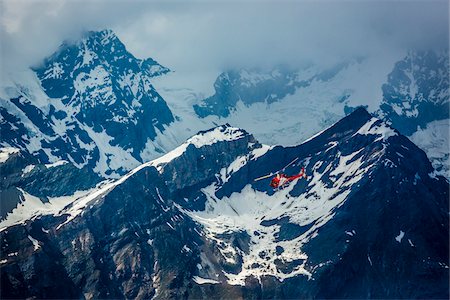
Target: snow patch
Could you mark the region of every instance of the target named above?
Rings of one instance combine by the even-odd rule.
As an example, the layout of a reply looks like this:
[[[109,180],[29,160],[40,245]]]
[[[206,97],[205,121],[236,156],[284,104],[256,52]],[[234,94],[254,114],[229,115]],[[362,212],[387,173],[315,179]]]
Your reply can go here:
[[[41,248],[40,243],[39,245],[39,241],[38,241],[29,235],[28,234],[28,239],[32,242],[34,247],[34,251],[36,251]]]
[[[49,164],[45,164],[45,166],[47,169],[60,166],[67,164],[68,162],[64,160],[59,160],[61,161],[58,161],[54,163]]]
[[[5,219],[0,222],[0,231],[2,231],[8,227],[14,225],[23,223],[27,220],[32,219],[38,216],[51,214],[56,215],[66,206],[91,192],[93,189],[85,191],[76,191],[73,195],[60,197],[48,198],[48,203],[43,203],[39,198],[32,195],[19,188],[20,191],[24,200],[6,216]]]
[[[19,153],[20,151],[20,149],[12,147],[2,147],[4,148],[0,148],[0,163],[3,163],[7,161],[12,154]]]
[[[372,118],[358,130],[356,134],[365,135],[376,135],[380,136],[375,140],[375,142],[381,140],[385,141],[390,137],[398,135],[396,132],[385,123],[376,118],[372,117]]]
[[[87,126],[83,126],[83,128],[88,134],[98,147],[100,154],[100,158],[96,165],[94,171],[100,174],[105,177],[118,178],[119,176],[116,172],[112,172],[112,174],[108,175],[105,172],[108,170],[130,169],[139,165],[141,163],[133,157],[131,153],[132,149],[125,150],[118,146],[111,145],[112,137],[107,134],[105,129],[101,132],[96,132],[91,128]]]
[[[35,165],[29,165],[25,167],[22,171],[22,177],[26,174],[31,172],[35,167]]]
[[[358,182],[370,169],[372,165],[364,165],[362,157],[357,158],[361,150],[347,156],[340,156],[338,166],[331,173],[335,172],[342,175],[334,182],[332,187],[321,181],[322,175],[328,172],[334,164],[330,163],[326,168],[319,173],[318,169],[314,167],[312,171],[311,181],[307,182],[308,194],[303,194],[294,198],[290,193],[300,179],[295,180],[285,188],[277,191],[272,195],[253,189],[251,185],[246,186],[239,192],[232,193],[229,197],[217,198],[215,194],[220,187],[216,182],[201,190],[207,198],[204,211],[183,211],[202,226],[204,235],[210,240],[220,242],[221,246],[219,250],[224,260],[231,264],[237,264],[242,259],[242,270],[237,274],[225,274],[228,283],[235,285],[244,285],[246,277],[251,275],[260,278],[265,275],[276,276],[280,281],[299,274],[311,278],[312,274],[306,268],[307,255],[300,250],[302,246],[317,235],[317,230],[333,218],[335,209],[343,204],[351,189],[345,188]],[[277,236],[281,227],[275,222],[271,226],[263,221],[277,220],[289,217],[289,222],[301,226],[307,226],[304,233],[291,240],[278,240]],[[246,232],[250,238],[248,255],[219,236],[234,233]],[[286,263],[292,262],[299,259],[303,259],[302,263],[298,265],[288,274],[283,273],[277,267],[275,259],[279,259]],[[243,159],[239,158],[230,165],[234,168],[240,166]],[[276,253],[276,246],[281,246],[285,251],[280,254]],[[227,173],[222,169],[220,175],[221,179]],[[353,236],[357,231],[351,230],[347,234]]]
[[[368,253],[367,257],[369,262],[372,267],[373,265],[373,264],[370,256]]]
[[[405,234],[405,232],[401,231],[400,231],[399,235],[395,237],[395,239],[398,243],[402,243],[401,242]]]
[[[220,283],[220,282],[216,280],[203,278],[198,276],[194,276],[193,278],[194,282],[196,282],[198,284],[216,284]]]

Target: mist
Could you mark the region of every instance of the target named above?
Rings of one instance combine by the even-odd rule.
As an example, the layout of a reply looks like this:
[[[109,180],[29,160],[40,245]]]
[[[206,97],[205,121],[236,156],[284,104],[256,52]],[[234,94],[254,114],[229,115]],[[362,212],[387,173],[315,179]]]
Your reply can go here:
[[[39,63],[46,57],[52,54],[64,40],[77,40],[85,30],[113,29],[130,52],[139,58],[151,57],[172,69],[196,72],[241,67],[269,67],[279,63],[294,66],[313,63],[326,65],[354,57],[376,56],[383,57],[413,49],[448,49],[449,39],[449,1],[240,1],[194,1],[187,3],[179,1],[40,1],[2,0],[1,5],[1,54],[2,73],[14,70],[20,70]]]

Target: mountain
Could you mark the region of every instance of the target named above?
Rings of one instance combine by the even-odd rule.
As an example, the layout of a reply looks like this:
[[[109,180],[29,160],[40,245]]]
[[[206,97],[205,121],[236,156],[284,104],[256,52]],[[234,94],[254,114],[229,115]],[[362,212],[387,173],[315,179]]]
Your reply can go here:
[[[59,50],[31,71],[20,74],[19,79],[13,77],[3,90],[0,101],[1,146],[18,148],[35,156],[43,163],[50,163],[65,159],[79,168],[87,167],[104,177],[117,177],[143,162],[142,152],[152,151],[155,156],[165,151],[154,147],[148,149],[153,140],[174,120],[174,116],[164,101],[151,84],[152,78],[170,72],[151,58],[143,60],[138,59],[128,52],[123,44],[111,30],[97,32],[89,32],[79,41],[73,43],[65,42]]]
[[[436,170],[442,175],[450,179],[450,171],[449,156],[450,152],[449,129],[448,125],[450,106],[449,73],[449,56],[448,51],[437,52],[431,51],[412,51],[402,60],[397,62],[393,70],[388,76],[388,81],[382,86],[383,92],[383,98],[377,113],[379,117],[386,120],[401,132],[409,137],[426,152]]]
[[[279,66],[267,71],[256,69],[229,70],[220,74],[214,84],[215,94],[207,98],[199,105],[194,105],[194,109],[197,115],[202,118],[212,115],[216,115],[220,117],[228,117],[230,113],[236,110],[236,106],[239,101],[248,106],[254,103],[260,102],[270,104],[280,100],[289,95],[293,95],[297,89],[308,87],[315,81],[322,82],[328,81],[333,78],[336,74],[350,64],[348,63],[342,63],[314,74],[310,74],[310,70],[304,73],[297,70],[288,68],[284,66]]]
[[[13,213],[0,223],[2,244],[0,263],[2,298],[161,298],[448,298],[448,234],[448,181],[435,173],[425,154],[407,138],[359,107],[339,122],[299,145],[291,147],[261,145],[249,132],[225,124],[193,136],[180,146],[162,157],[140,166],[118,180],[101,182],[95,189],[65,198],[66,206],[60,209],[37,214],[14,224],[6,223]],[[283,189],[273,190],[268,185],[271,176],[255,182],[258,177],[280,171],[290,174],[298,172],[301,166],[305,166],[308,178],[295,181]],[[31,204],[35,196],[26,192],[24,206]]]
[[[449,103],[450,99],[449,78],[449,61],[448,52],[439,53],[432,51],[410,51],[404,59],[396,63],[394,68],[388,76],[388,82],[382,86],[383,96],[379,114],[386,120],[390,122],[404,134],[409,136],[416,132],[418,128],[425,128],[429,122],[449,119]]]
[[[328,90],[332,87],[342,94],[335,104],[341,115],[348,114],[355,107],[363,105],[372,106],[371,111],[376,112],[379,117],[392,124],[404,134],[410,137],[418,128],[425,128],[428,123],[449,118],[448,104],[449,100],[448,51],[410,51],[407,55],[393,64],[390,72],[384,74],[384,83],[376,88],[382,92],[380,99],[370,99],[377,95],[372,94],[365,98],[366,103],[353,99],[355,94],[359,94],[358,87],[352,85],[353,80],[359,82],[357,78],[364,69],[370,72],[374,71],[369,58],[362,58],[344,62],[328,68],[322,68],[312,65],[301,68],[288,68],[281,65],[270,70],[252,69],[229,70],[220,74],[214,84],[215,94],[202,100],[199,105],[194,105],[194,109],[198,116],[202,118],[213,115],[225,118],[238,109],[239,102],[248,107],[255,103],[276,104],[290,95],[295,95],[299,102],[304,102],[305,94],[318,87],[322,90]],[[319,90],[313,90],[318,102],[325,102]],[[304,108],[308,108],[309,103],[302,103]],[[335,95],[328,94],[330,98]]]

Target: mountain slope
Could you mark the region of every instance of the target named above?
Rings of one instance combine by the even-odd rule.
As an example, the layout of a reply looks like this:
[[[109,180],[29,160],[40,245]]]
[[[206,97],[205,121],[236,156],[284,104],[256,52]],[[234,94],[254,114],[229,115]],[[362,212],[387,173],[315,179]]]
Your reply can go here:
[[[326,298],[346,297],[413,298],[448,298],[448,182],[442,177],[436,176],[425,154],[406,138],[362,109],[357,110],[320,134],[295,147],[272,147],[261,145],[248,132],[225,125],[200,133],[167,155],[139,167],[117,181],[105,183],[94,191],[74,201],[56,214],[45,215],[1,230],[0,237],[3,241],[1,261],[2,297],[13,297],[158,298],[179,297],[202,298],[220,297],[237,298]],[[274,191],[268,185],[269,178],[257,182],[253,179],[282,170],[289,175],[299,171],[300,166],[306,166],[308,179],[295,181],[284,189]],[[51,284],[57,275],[60,279],[57,286]]]
[[[145,60],[135,59],[110,29],[98,32],[89,32],[81,40],[74,43],[64,43],[57,52],[45,60],[42,65],[22,74],[6,83],[0,102],[1,145],[16,147],[36,156],[44,163],[54,162],[61,159],[67,160],[79,168],[86,166],[105,177],[117,177],[143,162],[141,154],[147,147],[147,142],[155,139],[174,118],[166,103],[152,86],[151,81],[153,77],[167,73],[169,70],[150,58]],[[155,152],[164,150],[151,148]]]
[[[90,190],[102,179],[86,167],[79,169],[73,165],[63,160],[50,164],[41,164],[37,158],[32,156],[28,153],[16,148],[0,148],[0,172],[2,175],[2,181],[0,185],[0,197],[1,201],[0,210],[0,222],[4,222],[5,226],[20,223],[26,220],[44,213],[49,213],[62,209],[67,203],[67,198],[82,191]]]

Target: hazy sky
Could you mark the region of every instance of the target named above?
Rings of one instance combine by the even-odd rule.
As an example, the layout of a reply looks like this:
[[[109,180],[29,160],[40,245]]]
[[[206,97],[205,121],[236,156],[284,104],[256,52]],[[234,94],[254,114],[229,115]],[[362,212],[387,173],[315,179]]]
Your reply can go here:
[[[64,39],[77,39],[83,30],[113,29],[132,54],[140,58],[152,57],[172,69],[193,70],[220,69],[235,66],[263,66],[278,63],[297,64],[312,62],[328,64],[351,56],[383,55],[411,48],[438,48],[449,47],[449,6],[448,1],[264,1],[174,1],[75,1],[71,0],[47,1],[1,0],[1,70],[20,69],[37,63],[56,50]]]

